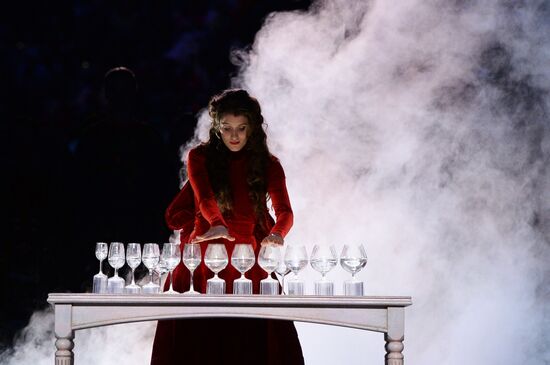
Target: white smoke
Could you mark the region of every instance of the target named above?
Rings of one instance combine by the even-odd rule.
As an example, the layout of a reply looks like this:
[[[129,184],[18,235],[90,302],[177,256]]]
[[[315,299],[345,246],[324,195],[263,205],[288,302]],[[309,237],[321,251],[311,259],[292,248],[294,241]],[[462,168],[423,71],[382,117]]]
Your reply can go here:
[[[149,322],[145,323],[134,323],[80,330],[75,332],[74,346],[75,364],[93,364],[97,365],[118,363],[122,365],[149,364],[151,355],[151,347],[156,322]],[[7,365],[51,365],[54,361],[55,348],[54,323],[53,309],[49,308],[42,311],[37,311],[32,315],[28,326],[19,333],[13,348],[0,354],[0,364]]]
[[[233,85],[245,87],[260,100],[267,122],[270,148],[283,161],[296,222],[286,242],[329,244],[365,243],[370,261],[359,277],[365,281],[366,295],[412,295],[414,304],[406,310],[405,360],[407,364],[550,364],[549,305],[550,177],[549,99],[550,83],[550,10],[547,2],[408,0],[398,2],[378,1],[327,0],[316,2],[309,11],[276,13],[267,18],[250,51],[233,54],[243,67]],[[297,324],[307,364],[354,364],[383,361],[383,340],[381,334],[314,325]],[[150,323],[108,327],[76,332],[75,348],[78,364],[112,363],[112,358],[134,364],[148,363],[154,325]],[[51,363],[53,357],[52,322],[50,314],[42,317],[44,325],[8,355],[0,357],[1,364],[34,364]],[[341,281],[348,277],[339,267],[329,274],[341,294]],[[208,122],[203,113],[196,136],[204,138]],[[302,275],[310,283],[319,275],[308,268]],[[94,357],[100,347],[104,358]]]
[[[550,84],[550,9],[547,2],[472,1],[364,1],[334,0],[316,2],[310,11],[272,14],[256,37],[252,51],[234,54],[242,68],[233,85],[248,88],[261,102],[267,122],[271,148],[284,164],[296,222],[286,241],[323,244],[366,243],[370,260],[362,277],[366,281],[367,295],[412,295],[414,304],[407,309],[405,351],[408,364],[549,364],[550,358],[548,306],[549,302],[550,178],[549,98]],[[382,342],[364,334],[365,343],[372,343],[368,350],[349,344],[362,335],[355,331],[319,334],[317,326],[298,326],[308,364],[363,363],[366,358],[381,362]],[[332,275],[338,286],[347,275],[339,268]],[[303,275],[312,280],[319,275],[310,270]]]

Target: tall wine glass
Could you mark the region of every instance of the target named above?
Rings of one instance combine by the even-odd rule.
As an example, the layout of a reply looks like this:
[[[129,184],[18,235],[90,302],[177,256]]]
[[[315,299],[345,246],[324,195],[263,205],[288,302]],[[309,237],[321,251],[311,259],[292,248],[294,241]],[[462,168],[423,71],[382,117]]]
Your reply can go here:
[[[154,272],[155,270],[158,274],[158,282],[159,288],[163,288],[163,276],[169,272],[169,271],[166,265],[166,262],[160,256],[158,264],[155,267]]]
[[[107,243],[103,242],[97,242],[96,244],[95,253],[96,257],[99,261],[99,271],[93,278],[93,293],[107,293],[107,276],[102,271],[102,261],[107,258],[108,252],[108,247]]]
[[[161,255],[161,260],[164,264],[170,273],[170,283],[169,290],[164,293],[166,294],[177,294],[178,292],[173,289],[173,271],[179,263],[181,259],[181,255],[180,248],[179,244],[174,243],[164,243]]]
[[[214,273],[214,277],[207,280],[207,294],[224,294],[225,290],[226,284],[224,279],[219,278],[218,273],[226,267],[228,263],[228,254],[224,243],[212,243],[207,245],[204,261],[206,266]]]
[[[159,262],[160,254],[158,244],[154,243],[145,243],[143,249],[142,260],[149,272],[149,282],[143,286],[143,292],[149,294],[154,294],[159,292],[160,286],[153,282],[153,270]]]
[[[290,274],[290,270],[286,265],[283,259],[279,262],[279,264],[275,270],[276,275],[279,279],[281,286],[281,290],[282,294],[286,294],[285,283],[285,277],[289,272]],[[282,247],[281,249],[281,255],[282,253]]]
[[[272,278],[271,275],[277,268],[282,260],[281,246],[269,245],[262,246],[258,255],[258,261],[259,265],[263,270],[267,272],[267,278],[260,281],[260,293],[266,295],[277,295],[279,292],[279,285],[278,281]]]
[[[183,294],[189,295],[193,295],[200,294],[199,292],[194,290],[193,275],[195,269],[200,265],[202,256],[201,251],[200,245],[195,243],[188,243],[184,245],[183,258],[183,262],[190,272],[190,289]]]
[[[298,274],[303,268],[307,266],[308,258],[306,249],[304,245],[290,245],[286,248],[284,260],[286,265],[294,274],[293,279],[287,282],[288,290],[289,295],[304,295],[304,282],[298,279]]]
[[[125,292],[132,294],[137,294],[141,293],[141,287],[135,283],[135,269],[140,265],[141,261],[141,247],[139,243],[128,243],[126,251],[126,262],[131,269],[131,284],[125,287]]]
[[[241,273],[241,277],[233,281],[233,294],[252,294],[252,281],[245,277],[245,273],[252,268],[255,262],[255,254],[251,244],[235,244],[232,254],[231,259],[231,264]]]
[[[367,256],[365,248],[362,244],[357,244],[355,245],[344,245],[340,259],[340,263],[343,269],[352,274],[351,280],[345,281],[344,284],[344,294],[346,295],[363,296],[363,282],[356,279],[355,274],[363,269],[367,263]]]
[[[310,259],[310,263],[313,269],[321,273],[322,277],[320,281],[315,281],[315,295],[333,295],[334,290],[334,286],[333,282],[326,279],[326,274],[334,268],[337,264],[337,256],[336,251],[333,245],[327,246],[315,245]]]
[[[118,276],[118,269],[124,265],[125,261],[125,252],[123,243],[119,242],[111,242],[108,255],[108,262],[115,270],[114,276],[108,279],[108,292],[112,294],[122,294],[125,282],[124,279]]]

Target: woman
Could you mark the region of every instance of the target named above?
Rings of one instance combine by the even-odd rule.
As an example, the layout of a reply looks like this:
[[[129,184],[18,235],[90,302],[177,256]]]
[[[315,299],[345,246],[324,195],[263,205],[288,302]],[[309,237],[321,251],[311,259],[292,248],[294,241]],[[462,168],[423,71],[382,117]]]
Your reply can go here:
[[[203,255],[209,242],[224,242],[230,256],[235,243],[251,243],[257,256],[261,245],[283,245],[285,236],[293,224],[293,216],[286,187],[284,172],[280,163],[268,150],[260,104],[244,90],[231,89],[213,97],[208,105],[211,124],[208,141],[189,151],[187,166],[190,187],[184,187],[167,211],[167,220],[173,228],[184,227],[184,217],[189,217],[189,211],[194,210],[194,228],[190,234],[182,231],[182,244],[188,240],[201,244]],[[152,364],[272,364],[303,364],[302,352],[293,322],[256,319],[234,319],[226,318],[159,322],[153,350]],[[181,264],[174,272],[175,289],[181,292],[189,289],[189,273]],[[195,287],[204,293],[206,289],[206,280],[214,274],[202,263],[194,274]],[[241,274],[229,264],[219,275],[226,280],[228,294],[232,292],[232,284]],[[267,275],[257,264],[246,274],[253,282],[253,292],[259,294],[259,281]],[[267,207],[267,198],[271,199],[276,218],[276,223],[269,213]],[[189,203],[190,189],[194,198],[193,205]],[[177,213],[179,218],[173,218]]]

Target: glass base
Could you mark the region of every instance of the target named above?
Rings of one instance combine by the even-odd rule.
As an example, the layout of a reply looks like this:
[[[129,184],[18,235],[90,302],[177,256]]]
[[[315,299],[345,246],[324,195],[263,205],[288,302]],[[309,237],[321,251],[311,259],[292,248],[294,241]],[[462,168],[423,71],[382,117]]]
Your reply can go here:
[[[124,288],[124,293],[129,294],[140,294],[142,291],[141,287],[139,285],[133,284],[135,285],[129,285]]]
[[[107,290],[109,294],[123,294],[124,291],[125,281],[120,277],[115,276],[108,279]]]
[[[252,281],[248,279],[244,278],[242,278],[234,280],[233,285],[233,294],[242,295],[251,295],[252,293]]]
[[[185,295],[200,295],[201,293],[197,291],[194,290],[190,291],[192,290],[188,291],[187,291],[182,294]]]
[[[108,291],[108,278],[105,274],[99,273],[93,276],[93,293],[102,294],[106,294]]]
[[[300,296],[304,295],[304,283],[301,281],[288,281],[287,284],[287,289],[288,295],[293,295]]]
[[[274,280],[269,278],[260,281],[260,293],[263,295],[279,295],[279,284],[277,280]]]
[[[160,291],[160,287],[156,284],[152,283],[148,283],[142,287],[142,293],[145,294],[158,294]]]
[[[363,282],[361,281],[357,281],[351,280],[353,281],[345,281],[344,284],[344,295],[349,296],[363,296]]]
[[[334,295],[334,286],[333,282],[324,280],[320,281],[315,282],[315,295],[320,296],[330,296]]]
[[[170,289],[162,293],[164,294],[171,295],[180,294],[182,294],[172,289]]]
[[[207,286],[206,293],[208,294],[217,295],[221,295],[225,294],[226,288],[226,284],[225,280],[218,278],[212,278],[208,280],[207,281]]]

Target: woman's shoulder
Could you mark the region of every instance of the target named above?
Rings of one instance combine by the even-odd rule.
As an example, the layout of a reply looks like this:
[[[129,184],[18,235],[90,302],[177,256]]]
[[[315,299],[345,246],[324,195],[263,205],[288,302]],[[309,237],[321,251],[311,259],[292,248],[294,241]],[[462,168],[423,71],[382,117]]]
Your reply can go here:
[[[188,158],[204,158],[206,155],[206,150],[207,148],[205,144],[203,143],[200,144],[190,149],[188,153]]]
[[[270,153],[269,156],[269,163],[271,164],[276,163],[274,164],[279,164],[280,166],[280,162],[279,158],[278,158],[274,155]]]
[[[277,157],[271,154],[270,154],[268,162],[268,166],[267,170],[269,175],[283,175],[284,177],[284,171],[280,161]]]

